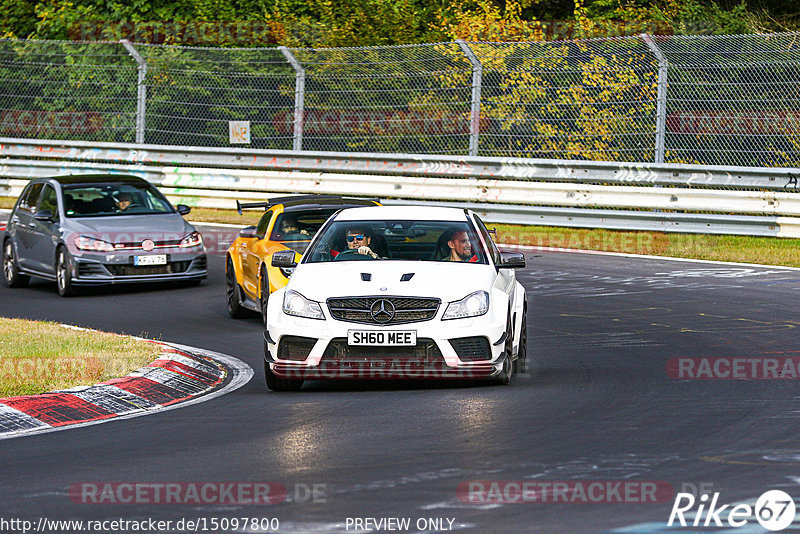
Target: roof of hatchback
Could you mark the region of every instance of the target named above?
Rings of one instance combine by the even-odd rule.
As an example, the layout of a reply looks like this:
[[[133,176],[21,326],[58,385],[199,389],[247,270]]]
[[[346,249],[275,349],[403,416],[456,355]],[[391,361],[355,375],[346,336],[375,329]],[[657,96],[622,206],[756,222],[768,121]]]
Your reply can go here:
[[[131,175],[109,174],[89,174],[85,175],[63,175],[46,178],[45,180],[53,180],[62,185],[83,184],[114,183],[149,183],[145,179]]]
[[[343,210],[337,217],[336,221],[381,220],[387,219],[394,220],[424,220],[447,221],[456,221],[460,222],[465,220],[465,213],[464,209],[456,208],[410,205],[394,205],[390,206],[378,206],[351,208]]]

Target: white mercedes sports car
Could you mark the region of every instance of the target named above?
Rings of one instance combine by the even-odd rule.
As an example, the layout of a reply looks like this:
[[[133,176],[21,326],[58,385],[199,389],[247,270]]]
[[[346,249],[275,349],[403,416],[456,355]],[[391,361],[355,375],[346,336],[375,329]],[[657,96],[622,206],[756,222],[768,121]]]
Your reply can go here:
[[[273,390],[298,390],[306,379],[360,378],[373,379],[480,379],[506,385],[514,373],[526,370],[526,295],[513,270],[525,266],[523,254],[499,251],[484,223],[472,211],[450,208],[407,206],[377,206],[345,209],[332,215],[315,236],[298,265],[294,263],[294,251],[276,252],[271,259],[274,267],[295,268],[287,286],[274,292],[269,300],[264,337],[266,385]]]

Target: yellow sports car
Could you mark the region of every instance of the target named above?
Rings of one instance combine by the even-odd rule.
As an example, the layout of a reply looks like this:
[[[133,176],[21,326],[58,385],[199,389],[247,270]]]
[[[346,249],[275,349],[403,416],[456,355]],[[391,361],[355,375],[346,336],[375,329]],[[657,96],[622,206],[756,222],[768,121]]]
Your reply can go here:
[[[358,199],[324,195],[294,195],[277,198],[273,198],[266,202],[248,203],[237,203],[237,209],[241,215],[243,209],[266,209],[257,226],[249,226],[241,230],[239,235],[229,248],[226,255],[226,297],[228,313],[233,318],[241,318],[254,311],[264,316],[269,296],[274,291],[286,285],[292,269],[272,267],[271,256],[277,251],[294,250],[297,262],[316,232],[331,215],[343,208],[380,205],[376,200]]]

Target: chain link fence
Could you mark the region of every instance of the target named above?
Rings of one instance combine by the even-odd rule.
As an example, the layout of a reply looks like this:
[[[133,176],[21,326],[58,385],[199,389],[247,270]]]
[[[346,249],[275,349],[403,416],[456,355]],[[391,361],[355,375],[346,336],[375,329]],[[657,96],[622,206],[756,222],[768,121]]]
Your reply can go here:
[[[342,49],[202,48],[108,42],[66,42],[0,40],[0,130],[2,136],[217,147],[238,147],[296,150],[409,153],[752,166],[800,166],[800,33],[735,36],[646,36],[595,40],[502,43],[462,42]],[[233,138],[235,128],[245,128],[248,136]]]

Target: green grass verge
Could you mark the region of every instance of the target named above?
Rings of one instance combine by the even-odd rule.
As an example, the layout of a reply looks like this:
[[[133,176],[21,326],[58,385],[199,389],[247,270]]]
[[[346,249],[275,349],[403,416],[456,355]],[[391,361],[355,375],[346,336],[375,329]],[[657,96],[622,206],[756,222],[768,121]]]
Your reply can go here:
[[[160,346],[154,343],[108,333],[69,329],[54,323],[0,318],[0,397],[35,394],[83,385],[89,385],[126,374],[155,360],[161,352]]]
[[[489,224],[498,228],[498,241],[504,243],[629,253],[748,263],[758,263],[800,267],[800,239],[768,238],[726,235],[722,236],[649,232],[631,232],[594,229],[583,229],[537,226]],[[194,208],[187,218],[193,221],[245,225],[256,225],[263,212],[259,210],[245,210],[241,216],[235,210]],[[0,197],[0,207],[12,207],[14,200],[7,197]]]

